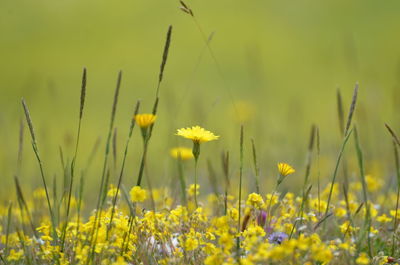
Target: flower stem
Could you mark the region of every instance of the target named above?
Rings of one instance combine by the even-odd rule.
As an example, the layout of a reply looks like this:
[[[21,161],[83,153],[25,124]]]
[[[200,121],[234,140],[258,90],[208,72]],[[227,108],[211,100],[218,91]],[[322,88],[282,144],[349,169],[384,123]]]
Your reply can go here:
[[[197,195],[197,173],[198,175],[197,171],[198,163],[198,158],[196,158],[195,161],[195,171],[194,186],[194,197],[196,209],[198,208]]]

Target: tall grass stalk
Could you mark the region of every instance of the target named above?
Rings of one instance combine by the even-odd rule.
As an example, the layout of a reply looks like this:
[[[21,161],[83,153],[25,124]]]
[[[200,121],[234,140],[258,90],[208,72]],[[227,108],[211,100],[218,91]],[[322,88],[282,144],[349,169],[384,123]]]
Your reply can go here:
[[[117,162],[117,145],[118,131],[117,127],[115,127],[112,139],[112,145],[113,163],[113,174],[116,174]]]
[[[256,190],[257,194],[260,194],[260,190],[259,177],[260,171],[257,160],[257,155],[254,140],[255,139],[251,139],[252,147],[253,161],[255,177],[255,182]]]
[[[400,188],[400,172],[399,157],[398,148],[395,142],[393,141],[394,152],[395,164],[396,173],[397,181],[397,191],[396,202],[395,215],[393,225],[393,235],[392,239],[391,256],[395,255],[396,235],[398,224],[398,214],[399,208]]]
[[[361,147],[359,140],[358,132],[356,127],[354,127],[354,137],[357,156],[360,176],[362,185],[363,195],[363,200],[366,211],[365,217],[365,221],[364,226],[365,226],[367,230],[366,235],[367,233],[368,252],[370,257],[372,257],[371,240],[370,236],[371,224],[370,204],[368,202],[367,184],[366,183],[364,169],[363,155]]]
[[[340,150],[336,161],[335,168],[333,174],[330,188],[325,213],[326,216],[328,214],[334,185],[335,185],[337,175],[339,166],[344,152],[345,147],[347,143],[352,132],[350,128],[352,121],[353,113],[354,115],[357,99],[359,86],[358,83],[356,83],[353,94],[352,101],[349,112],[346,125],[344,132],[344,136]]]
[[[344,138],[345,134],[344,136],[345,131],[344,130],[345,122],[344,117],[343,102],[340,90],[338,87],[337,92],[337,102],[338,122],[338,126],[340,134],[340,137]],[[347,163],[345,159],[343,157],[342,165],[344,181],[344,185],[346,186],[346,190],[348,190],[349,181],[348,176]]]
[[[110,151],[110,145],[112,133],[114,126],[115,118],[118,102],[119,93],[121,84],[122,75],[122,71],[119,71],[117,81],[112,108],[111,111],[111,115],[107,138],[106,143],[105,152],[102,171],[98,197],[97,200],[95,217],[90,237],[90,241],[92,246],[91,254],[88,258],[88,263],[93,259],[94,253],[95,248],[97,240],[99,221],[102,209],[102,202],[103,194],[106,193],[106,188],[105,184],[106,180],[107,164]]]
[[[160,87],[163,80],[164,72],[168,57],[170,44],[171,42],[172,31],[172,27],[171,24],[168,28],[162,59],[160,66],[160,71],[158,76],[158,80],[157,84],[155,101],[154,102],[152,114],[156,116],[157,112],[159,101],[159,97]],[[136,185],[139,186],[141,185],[142,178],[145,166],[148,148],[149,141],[151,137],[154,126],[154,122],[153,124],[151,124],[146,135],[146,137],[144,137],[144,144],[142,157]]]
[[[221,157],[224,176],[225,181],[223,182],[225,183],[224,188],[224,215],[227,215],[228,201],[228,192],[230,184],[229,175],[229,153],[228,150],[225,154],[225,152],[223,152]]]
[[[43,167],[43,164],[40,156],[35,133],[32,120],[30,115],[29,110],[24,99],[22,99],[22,104],[24,111],[27,123],[30,131],[31,137],[31,141],[32,147],[38,163],[43,184],[46,196],[47,203],[51,221],[52,227],[52,233],[53,239],[56,243],[58,239],[58,236],[56,230],[56,226],[55,219],[50,200],[50,198],[47,185]]]
[[[391,135],[392,136],[394,155],[395,168],[396,172],[397,184],[397,190],[396,203],[395,214],[393,224],[393,232],[392,241],[391,252],[391,256],[394,256],[395,252],[396,238],[396,234],[398,226],[398,213],[399,209],[400,189],[400,170],[399,157],[398,146],[400,146],[400,142],[398,136],[388,124],[385,124],[385,126]]]
[[[298,215],[298,217],[300,220],[300,224],[302,224],[304,208],[310,192],[311,190],[311,185],[309,185],[309,178],[311,170],[312,162],[312,154],[314,147],[315,138],[316,130],[316,126],[312,124],[310,135],[308,147],[307,151],[306,168],[303,186],[302,195],[302,200]],[[293,229],[296,228],[294,224]]]
[[[320,179],[320,138],[319,127],[317,127],[316,130],[316,136],[317,154],[317,188],[318,206],[318,214],[320,218],[321,212],[321,204]]]
[[[34,224],[33,225],[32,217],[22,191],[22,189],[20,185],[18,177],[15,176],[14,179],[15,186],[17,195],[17,199],[20,210],[21,218],[21,220],[25,220],[24,217],[24,211],[25,213],[25,214],[31,229],[34,235],[38,238],[38,233]],[[24,224],[22,222],[22,228],[24,228]]]
[[[69,220],[71,201],[73,185],[75,173],[75,168],[78,151],[79,141],[80,141],[81,127],[83,115],[85,101],[86,93],[87,71],[84,67],[83,71],[81,87],[80,101],[79,116],[77,132],[77,138],[75,146],[75,150],[73,158],[71,163],[70,170],[70,180],[68,194],[68,198],[66,212],[65,222],[63,226],[61,237],[61,252],[63,252],[64,248],[66,233],[67,228]]]
[[[237,258],[240,265],[240,255],[241,257],[240,250],[240,241],[241,221],[241,216],[242,190],[242,186],[243,166],[243,153],[244,133],[244,129],[243,125],[241,125],[240,136],[240,158],[239,177],[239,186],[238,205],[238,227],[237,232],[238,230],[236,249],[237,247]]]
[[[111,214],[108,228],[107,229],[107,238],[108,238],[112,223],[115,212],[116,203],[118,198],[119,193],[122,182],[125,165],[128,152],[129,146],[135,125],[135,121],[134,117],[138,114],[140,105],[140,101],[138,100],[135,107],[134,114],[131,120],[128,136],[125,147],[122,163],[118,179],[117,188],[114,197],[113,197]]]

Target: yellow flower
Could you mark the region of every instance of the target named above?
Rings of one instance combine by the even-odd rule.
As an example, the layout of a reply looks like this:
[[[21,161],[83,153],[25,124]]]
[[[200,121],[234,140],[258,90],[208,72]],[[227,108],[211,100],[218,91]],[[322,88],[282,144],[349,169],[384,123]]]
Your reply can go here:
[[[156,115],[150,114],[138,114],[134,116],[136,123],[142,128],[146,128],[155,122],[156,118]]]
[[[130,193],[131,199],[133,202],[142,202],[147,199],[147,194],[146,190],[143,189],[139,186],[135,186],[131,189]]]
[[[200,185],[191,184],[188,190],[188,194],[191,196],[194,196],[195,194],[198,195],[199,193]]]
[[[111,264],[114,265],[125,265],[129,264],[125,261],[124,257],[120,256],[119,256],[116,261]]]
[[[289,165],[290,164],[284,163],[278,163],[278,169],[281,176],[285,177],[295,172],[294,168]]]
[[[370,264],[368,256],[366,253],[362,252],[356,260],[356,263],[359,264]]]
[[[206,142],[214,140],[216,140],[220,137],[215,135],[211,132],[204,129],[199,126],[195,126],[191,127],[178,129],[176,135],[181,136],[185,138],[193,140],[193,142],[199,143]]]
[[[390,210],[390,215],[397,218],[400,218],[400,210],[395,211],[397,210]],[[397,217],[396,215],[397,212]]]
[[[263,197],[256,193],[253,193],[249,194],[246,204],[257,208],[261,208],[264,203],[263,199],[261,198]]]
[[[13,249],[12,248],[7,258],[7,260],[11,262],[13,261],[17,261],[23,257],[24,253],[22,249],[21,249],[17,251],[16,251]]]
[[[376,191],[380,189],[382,185],[382,182],[377,178],[375,178],[370,175],[366,175],[365,180],[367,185],[368,191],[372,192]]]
[[[393,219],[389,217],[385,214],[382,215],[377,217],[376,220],[379,222],[385,223],[393,221],[391,220]]]
[[[197,239],[190,237],[188,237],[185,241],[185,250],[190,251],[195,250],[198,246],[199,244]]]
[[[345,209],[341,207],[337,207],[339,208],[335,208],[334,212],[335,216],[340,217],[344,217],[347,213],[346,209]]]
[[[107,196],[112,198],[115,197],[115,196],[117,192],[117,187],[115,187],[115,186],[111,184],[109,189],[107,193]],[[120,195],[119,193],[118,195]]]
[[[46,193],[45,189],[41,188],[37,188],[39,189],[35,189],[33,192],[33,196],[34,198],[39,200],[41,199],[45,199],[46,197]]]
[[[192,151],[192,149],[184,147],[175,147],[177,148],[172,148],[170,151],[171,156],[175,158],[179,158],[183,160],[187,160],[192,158],[194,157]]]

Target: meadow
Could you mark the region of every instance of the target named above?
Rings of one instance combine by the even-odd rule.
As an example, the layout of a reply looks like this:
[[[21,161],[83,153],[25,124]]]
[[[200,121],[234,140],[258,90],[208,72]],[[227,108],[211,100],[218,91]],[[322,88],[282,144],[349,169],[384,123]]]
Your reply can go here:
[[[0,136],[2,143],[0,154],[0,264],[321,264],[400,264],[400,159],[400,128],[397,115],[400,101],[400,38],[397,33],[399,4],[393,0],[383,4],[372,1],[298,1],[254,1],[249,3],[181,1],[153,3],[123,0],[117,5],[93,1],[78,2],[22,1],[18,7],[13,1],[5,0],[0,5],[0,28],[5,36],[0,43],[0,91]]]

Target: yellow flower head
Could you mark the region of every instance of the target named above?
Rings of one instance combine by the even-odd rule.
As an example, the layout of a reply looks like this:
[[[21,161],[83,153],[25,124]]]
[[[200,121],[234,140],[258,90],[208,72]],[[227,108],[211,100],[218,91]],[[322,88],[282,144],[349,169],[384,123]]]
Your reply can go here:
[[[285,177],[295,172],[294,168],[289,165],[290,164],[282,163],[278,163],[278,170],[280,175],[284,177]]]
[[[115,197],[115,196],[117,192],[117,187],[115,187],[115,186],[111,184],[109,189],[107,193],[107,196],[110,197]],[[119,193],[118,195],[120,195]]]
[[[213,134],[213,133],[204,129],[199,126],[195,126],[191,127],[178,129],[176,135],[181,136],[185,138],[193,140],[193,142],[200,143],[216,140],[220,137]]]
[[[143,189],[139,186],[134,186],[130,191],[131,200],[134,202],[142,202],[147,199],[147,194],[146,190]]]
[[[183,160],[186,160],[191,159],[194,157],[192,151],[192,149],[185,147],[175,147],[177,148],[172,148],[170,151],[171,156],[175,158],[179,158]]]
[[[366,253],[362,252],[356,260],[356,263],[359,264],[370,264],[370,261],[368,255]]]
[[[194,196],[195,194],[198,195],[199,193],[200,185],[196,184],[198,185],[191,184],[189,188],[188,189],[188,193],[190,196]]]
[[[134,118],[137,124],[142,128],[146,128],[155,122],[156,118],[156,115],[150,114],[136,114]]]
[[[250,205],[257,208],[261,208],[264,203],[262,196],[256,193],[250,193],[246,202],[247,205]]]
[[[185,242],[185,250],[190,251],[194,251],[192,250],[198,249],[196,248],[200,245],[199,244],[197,239],[192,237],[188,237]]]

